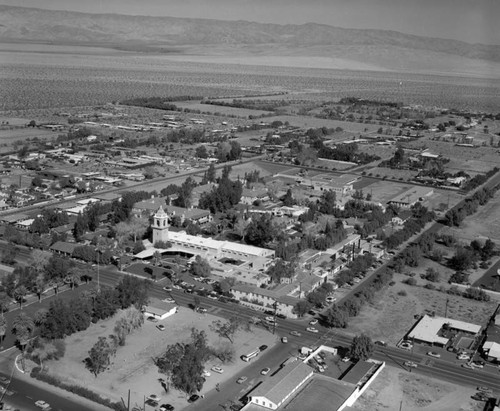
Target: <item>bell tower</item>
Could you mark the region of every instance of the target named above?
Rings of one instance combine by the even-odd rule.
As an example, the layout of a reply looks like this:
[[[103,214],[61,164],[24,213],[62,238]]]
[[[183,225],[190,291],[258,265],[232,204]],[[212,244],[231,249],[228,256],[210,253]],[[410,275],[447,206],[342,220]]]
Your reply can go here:
[[[163,242],[168,242],[169,233],[168,228],[168,215],[163,209],[161,205],[153,216],[152,232],[153,245],[160,241]]]

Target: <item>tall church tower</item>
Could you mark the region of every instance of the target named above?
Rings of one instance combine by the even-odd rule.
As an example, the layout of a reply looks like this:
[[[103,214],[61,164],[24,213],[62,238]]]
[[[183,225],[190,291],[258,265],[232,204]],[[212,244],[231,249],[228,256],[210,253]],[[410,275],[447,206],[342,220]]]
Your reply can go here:
[[[153,216],[152,232],[153,245],[160,241],[163,242],[168,242],[169,235],[168,226],[168,215],[163,209],[161,205]]]

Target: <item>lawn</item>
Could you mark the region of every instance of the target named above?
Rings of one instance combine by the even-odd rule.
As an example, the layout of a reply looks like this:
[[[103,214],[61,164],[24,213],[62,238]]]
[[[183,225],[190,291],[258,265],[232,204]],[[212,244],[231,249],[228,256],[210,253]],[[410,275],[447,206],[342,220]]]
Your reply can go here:
[[[113,318],[92,325],[85,331],[74,334],[66,338],[66,354],[62,360],[48,362],[49,373],[56,375],[69,383],[85,386],[91,390],[115,401],[125,398],[130,388],[132,405],[142,404],[144,396],[155,394],[163,397],[162,402],[171,403],[177,409],[187,406],[186,395],[174,389],[166,393],[158,379],[166,377],[159,373],[152,359],[164,351],[168,345],[189,340],[192,327],[206,331],[210,346],[216,346],[227,341],[221,339],[209,330],[209,325],[218,318],[210,314],[197,314],[189,309],[180,307],[179,313],[159,322],[167,328],[162,332],[156,329],[155,324],[147,321],[139,331],[128,336],[125,346],[119,348],[108,369],[96,377],[84,368],[83,360],[88,356],[88,352],[100,336],[106,337],[113,333],[114,325],[120,313]],[[214,388],[215,384],[232,377],[245,365],[238,357],[244,353],[262,344],[270,346],[276,342],[275,336],[260,328],[247,333],[241,332],[237,334],[234,345],[236,352],[234,363],[223,364],[224,375],[212,373],[201,392],[205,393]],[[220,364],[220,360],[214,359],[205,364],[207,369]]]

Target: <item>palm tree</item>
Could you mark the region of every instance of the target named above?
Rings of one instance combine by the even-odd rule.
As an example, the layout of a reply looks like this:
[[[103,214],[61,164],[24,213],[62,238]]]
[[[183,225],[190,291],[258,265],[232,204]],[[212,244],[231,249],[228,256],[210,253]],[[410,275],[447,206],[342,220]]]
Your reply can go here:
[[[46,322],[49,311],[45,308],[41,308],[35,312],[33,320],[35,325],[37,326],[41,326],[42,325]]]
[[[6,333],[7,329],[7,321],[3,315],[3,313],[1,317],[0,315],[0,344],[2,343]]]
[[[20,309],[22,309],[22,305],[24,298],[27,294],[28,292],[26,288],[26,287],[22,286],[18,286],[14,291],[13,296],[14,294],[14,298],[20,305]]]
[[[31,357],[38,359],[40,363],[40,366],[43,370],[43,361],[52,358],[58,352],[57,348],[52,341],[48,341],[42,340],[44,341],[39,341],[38,345],[31,353]]]
[[[46,288],[46,283],[43,277],[42,276],[38,276],[36,280],[36,293],[40,303],[41,301],[41,299],[42,295]]]
[[[24,358],[25,348],[28,342],[35,327],[33,319],[27,315],[22,311],[13,321],[12,333],[17,336],[17,340],[22,349],[23,371],[24,369]]]

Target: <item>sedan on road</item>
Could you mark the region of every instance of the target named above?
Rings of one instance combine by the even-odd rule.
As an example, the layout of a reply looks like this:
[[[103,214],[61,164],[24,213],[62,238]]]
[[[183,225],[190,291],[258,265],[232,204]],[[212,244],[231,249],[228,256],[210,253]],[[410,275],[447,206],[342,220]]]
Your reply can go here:
[[[50,408],[50,404],[44,401],[40,400],[39,400],[35,402],[35,405],[43,410]]]
[[[264,368],[263,368],[260,373],[263,375],[266,375],[270,372],[270,368],[268,367]]]
[[[439,358],[442,356],[438,353],[433,351],[429,351],[428,353],[427,351],[427,355],[435,358]]]
[[[301,337],[301,333],[297,331],[293,330],[295,331],[291,331],[290,334],[291,335],[298,337]]]
[[[247,377],[245,376],[241,376],[243,377],[238,378],[237,383],[240,384],[244,383],[247,379]]]
[[[404,365],[411,368],[417,368],[418,366],[415,362],[411,361],[406,361],[405,360]]]
[[[259,349],[261,352],[267,349],[269,347],[266,345],[261,345],[259,348]]]
[[[464,363],[463,362],[462,367],[469,369],[472,369],[473,371],[474,367],[469,363]]]
[[[319,331],[319,330],[313,327],[308,327],[305,329],[309,332],[314,333],[318,333]]]

